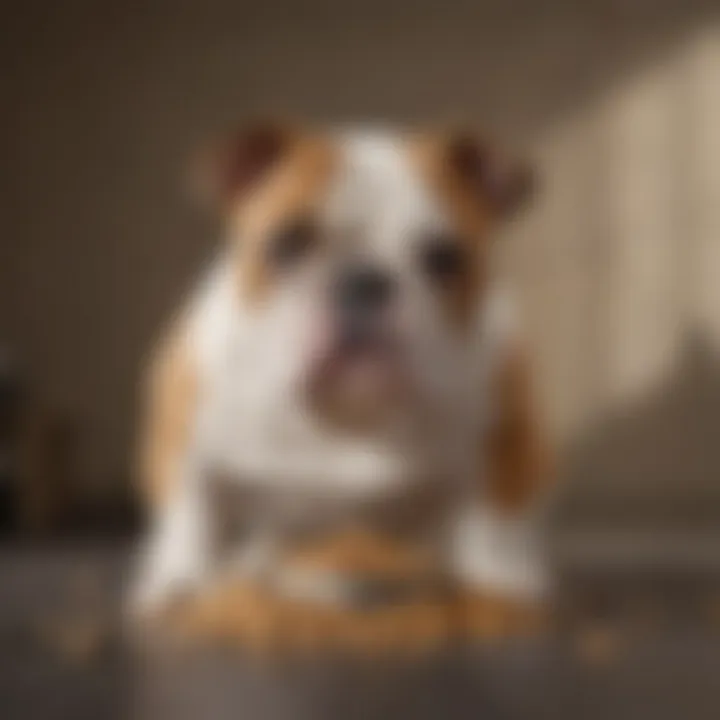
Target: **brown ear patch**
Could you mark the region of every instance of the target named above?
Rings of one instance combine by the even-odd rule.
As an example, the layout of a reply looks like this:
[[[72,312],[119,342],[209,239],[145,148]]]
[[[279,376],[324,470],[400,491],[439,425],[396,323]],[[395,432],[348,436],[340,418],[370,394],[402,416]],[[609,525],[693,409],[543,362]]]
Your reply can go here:
[[[483,203],[495,219],[504,219],[518,210],[532,197],[536,184],[535,174],[527,164],[512,159],[499,150],[489,141],[476,138],[469,134],[460,133],[450,137],[447,142],[447,161],[476,197],[477,201]]]
[[[497,223],[508,217],[531,196],[534,183],[532,174],[528,167],[505,159],[488,141],[480,140],[467,133],[447,133],[430,133],[414,137],[410,142],[410,153],[418,169],[451,217],[457,237],[462,242],[467,261],[466,271],[444,293],[449,312],[459,324],[465,325],[473,315],[486,278],[487,237]]]
[[[450,318],[461,327],[466,327],[471,318],[485,279],[486,244],[484,240],[490,226],[491,217],[485,204],[479,203],[468,185],[456,168],[449,160],[447,138],[441,135],[428,135],[415,138],[410,144],[410,155],[431,191],[436,195],[451,219],[453,232],[462,249],[465,259],[463,272],[441,291]]]
[[[306,230],[313,225],[314,215],[335,163],[335,153],[330,140],[292,125],[273,122],[255,124],[238,131],[206,153],[195,174],[196,186],[210,205],[221,210],[227,221],[229,238],[236,265],[240,293],[243,299],[252,302],[261,300],[277,275],[270,261],[269,245],[275,236],[290,228]]]
[[[283,155],[253,187],[252,192],[237,198],[231,210],[231,237],[236,255],[241,294],[247,301],[258,301],[263,297],[277,276],[277,270],[270,261],[270,244],[280,231],[299,222],[304,225],[312,224],[337,163],[335,150],[330,142],[320,137],[307,135],[297,137]]]
[[[254,123],[231,133],[201,153],[200,157],[192,169],[192,181],[197,193],[206,204],[222,211],[227,210],[238,197],[258,182],[290,149],[295,139],[295,133],[288,127],[272,121]]]

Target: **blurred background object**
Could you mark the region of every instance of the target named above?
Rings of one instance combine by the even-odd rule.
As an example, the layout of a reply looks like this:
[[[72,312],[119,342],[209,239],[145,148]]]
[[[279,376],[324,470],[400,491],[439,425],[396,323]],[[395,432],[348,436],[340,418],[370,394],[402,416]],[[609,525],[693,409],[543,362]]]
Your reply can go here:
[[[21,506],[21,528],[25,535],[46,536],[68,531],[73,509],[77,503],[79,494],[77,468],[77,428],[69,413],[40,406],[27,409],[24,431],[24,465],[20,468]]]
[[[4,537],[16,531],[20,491],[17,465],[20,404],[20,390],[19,379],[9,349],[0,344],[0,536]]]

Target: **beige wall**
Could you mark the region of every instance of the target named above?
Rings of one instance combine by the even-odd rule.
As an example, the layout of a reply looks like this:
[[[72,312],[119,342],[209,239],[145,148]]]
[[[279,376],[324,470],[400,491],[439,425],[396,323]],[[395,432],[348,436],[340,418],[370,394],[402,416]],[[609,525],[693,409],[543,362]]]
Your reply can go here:
[[[528,319],[546,411],[559,438],[569,439],[633,390],[666,371],[685,328],[696,321],[720,338],[720,29],[710,2],[464,2],[264,3],[175,1],[140,3],[49,2],[18,6],[4,24],[3,209],[0,257],[0,329],[22,352],[37,392],[49,403],[69,406],[82,420],[83,473],[100,484],[126,475],[136,402],[136,380],[143,352],[214,242],[210,223],[191,212],[178,189],[182,160],[207,132],[245,114],[270,110],[321,118],[421,120],[460,116],[494,128],[538,157],[546,191],[534,211],[511,230],[503,254],[528,299]]]

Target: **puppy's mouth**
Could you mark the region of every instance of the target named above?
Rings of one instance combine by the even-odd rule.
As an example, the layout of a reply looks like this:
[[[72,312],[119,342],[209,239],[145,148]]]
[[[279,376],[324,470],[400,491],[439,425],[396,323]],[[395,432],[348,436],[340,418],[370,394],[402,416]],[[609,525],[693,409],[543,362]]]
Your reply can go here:
[[[408,391],[401,344],[397,335],[386,328],[341,327],[333,329],[322,344],[311,363],[308,386],[311,397],[322,409],[338,414],[367,419],[397,404]]]

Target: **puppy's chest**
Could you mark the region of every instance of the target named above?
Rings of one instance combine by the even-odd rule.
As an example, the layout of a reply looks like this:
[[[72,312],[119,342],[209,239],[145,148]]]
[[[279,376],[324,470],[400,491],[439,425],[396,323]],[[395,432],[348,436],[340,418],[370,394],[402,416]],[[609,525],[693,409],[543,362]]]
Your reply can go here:
[[[407,492],[435,477],[452,477],[460,475],[477,440],[477,434],[458,416],[439,419],[432,413],[401,413],[370,434],[354,435],[334,431],[315,418],[299,398],[291,393],[265,392],[229,368],[214,377],[200,403],[199,420],[195,442],[206,465],[226,476],[234,477],[238,485],[261,492],[273,508],[287,504],[279,500],[290,498],[292,507],[302,506],[305,498],[311,498],[310,505],[363,505]]]

